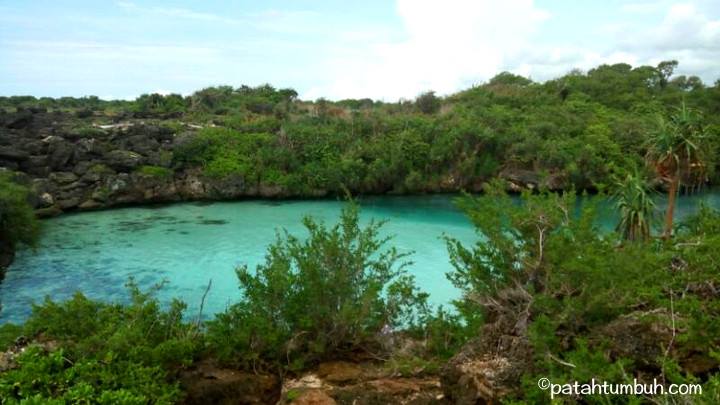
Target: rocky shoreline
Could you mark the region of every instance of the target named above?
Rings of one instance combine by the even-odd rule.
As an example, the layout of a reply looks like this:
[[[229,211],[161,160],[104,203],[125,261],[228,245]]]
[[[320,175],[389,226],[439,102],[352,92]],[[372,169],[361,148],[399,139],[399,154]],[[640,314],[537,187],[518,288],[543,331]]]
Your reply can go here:
[[[201,168],[178,165],[173,159],[173,151],[194,137],[202,126],[174,121],[174,125],[169,125],[166,116],[147,117],[128,114],[109,116],[89,111],[66,112],[56,111],[49,112],[42,108],[29,108],[10,113],[0,110],[0,170],[10,170],[16,173],[16,181],[27,186],[31,191],[30,203],[40,218],[52,217],[64,212],[103,209],[120,206],[203,200],[232,200],[246,198],[317,198],[329,196],[328,190],[316,189],[302,194],[294,193],[281,186],[270,184],[247,183],[241,176],[232,176],[220,179],[204,176]],[[499,175],[507,180],[512,191],[544,185],[552,189],[562,189],[566,184],[561,175],[542,178],[539,174],[526,170],[504,170]],[[439,189],[426,192],[457,192],[463,189],[479,191],[482,184],[450,178]],[[15,255],[8,246],[0,248],[0,269],[7,268]],[[370,194],[385,194],[393,192],[386,190],[350,190]]]
[[[277,185],[249,183],[239,175],[220,179],[204,176],[199,167],[184,167],[173,161],[173,150],[191,140],[201,126],[174,121],[175,125],[164,125],[161,116],[154,120],[126,114],[111,117],[84,112],[68,113],[56,111],[48,112],[43,109],[24,109],[12,113],[0,112],[0,167],[20,173],[18,180],[28,186],[33,192],[32,204],[40,217],[48,217],[68,211],[108,208],[121,205],[200,200],[229,200],[243,198],[267,198],[320,197],[328,195],[328,190],[317,189],[298,194]],[[545,185],[552,189],[560,189],[566,186],[566,179],[559,175],[542,178],[539,174],[526,170],[504,170],[499,175],[509,181],[512,190]],[[478,191],[482,183],[449,178],[439,189],[426,192],[456,192],[464,189]],[[390,190],[350,190],[370,194],[387,194]],[[113,122],[102,126],[97,122]]]
[[[47,217],[68,211],[107,208],[120,205],[207,199],[230,199],[244,197],[262,197],[269,198],[286,196],[278,186],[247,185],[242,178],[212,179],[202,176],[199,168],[173,168],[172,149],[194,135],[193,127],[179,133],[165,126],[131,118],[113,125],[88,125],[77,129],[77,118],[64,113],[23,110],[15,113],[0,114],[0,166],[20,173],[17,180],[30,188],[33,193],[32,204],[40,217]]]

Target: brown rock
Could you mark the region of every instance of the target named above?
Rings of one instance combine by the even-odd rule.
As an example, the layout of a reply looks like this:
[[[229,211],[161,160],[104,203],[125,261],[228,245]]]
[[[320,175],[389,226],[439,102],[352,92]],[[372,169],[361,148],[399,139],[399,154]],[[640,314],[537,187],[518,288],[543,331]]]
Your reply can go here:
[[[647,312],[638,311],[620,317],[606,325],[593,335],[609,343],[609,354],[614,359],[625,358],[634,360],[638,364],[659,366],[657,359],[663,355],[666,346],[672,338],[672,321],[669,313],[665,308]]]
[[[333,362],[328,362],[320,364],[317,371],[318,376],[329,382],[338,383],[346,382],[358,379],[363,373],[363,369],[356,364],[340,361],[335,361]]]
[[[522,290],[508,289],[499,292],[496,299],[503,304],[496,306],[488,306],[486,316],[487,322],[478,333],[479,337],[468,342],[444,367],[441,374],[442,387],[446,397],[456,404],[475,404],[498,403],[501,398],[519,389],[522,375],[532,368],[533,360],[533,349],[527,338],[527,327],[530,314],[526,311],[529,297]]]
[[[289,403],[299,405],[336,405],[336,401],[330,396],[325,392],[321,390],[313,389],[304,392],[294,400]]]
[[[720,365],[717,360],[709,355],[706,351],[705,353],[695,353],[682,360],[680,364],[683,370],[697,376],[704,375],[717,369]]]
[[[60,200],[57,201],[57,205],[60,209],[65,210],[70,209],[76,207],[80,204],[80,199],[78,198],[73,198],[75,197],[71,198]]]
[[[102,203],[96,201],[91,199],[84,202],[78,206],[78,208],[86,210],[95,209],[99,208],[103,206]]]
[[[369,386],[380,392],[393,395],[401,395],[421,391],[420,385],[416,382],[410,379],[395,379],[386,378],[382,379],[374,380],[368,383]]]
[[[221,405],[262,404],[274,404],[280,399],[280,381],[275,375],[261,375],[220,367],[209,361],[203,361],[196,364],[194,369],[183,372],[180,377],[181,384],[186,393],[184,404],[193,405],[217,404]]]
[[[456,389],[453,393],[452,398],[459,404],[470,404],[491,402],[500,400],[504,395],[508,394],[510,390],[506,383],[507,377],[511,372],[512,363],[506,358],[498,356],[494,357],[489,357],[484,360],[472,360],[458,364],[455,372],[459,374],[458,378],[455,384]]]
[[[441,385],[437,378],[395,378],[385,377],[357,384],[333,388],[330,392],[337,402],[341,404],[373,405],[388,404],[411,404],[415,405],[428,404],[448,404],[441,390]]]
[[[51,206],[55,203],[53,196],[49,193],[46,192],[41,194],[38,198],[38,207],[41,208],[46,208]]]
[[[58,206],[54,205],[53,206],[45,208],[36,209],[35,211],[35,215],[39,218],[48,218],[56,216],[62,214],[62,211]]]

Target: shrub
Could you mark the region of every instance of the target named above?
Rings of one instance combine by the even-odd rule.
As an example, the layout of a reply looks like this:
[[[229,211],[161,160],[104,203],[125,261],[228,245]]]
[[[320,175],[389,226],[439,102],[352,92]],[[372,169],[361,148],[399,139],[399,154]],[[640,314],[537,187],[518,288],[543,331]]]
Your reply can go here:
[[[83,126],[74,128],[70,131],[71,136],[78,138],[98,138],[106,136],[107,132],[101,128],[97,128],[92,126],[87,125]]]
[[[88,172],[102,176],[108,175],[115,174],[115,171],[106,165],[102,164],[93,164],[88,170]]]
[[[441,104],[441,100],[436,96],[434,91],[428,91],[418,96],[415,101],[417,107],[422,113],[427,114],[433,114],[439,111]]]
[[[651,241],[620,245],[622,236],[615,233],[604,234],[597,229],[595,208],[590,203],[579,214],[573,209],[572,197],[524,194],[520,205],[513,202],[502,192],[496,190],[476,199],[466,198],[461,202],[481,234],[481,239],[473,248],[466,248],[450,238],[449,245],[455,271],[448,276],[465,294],[457,303],[468,324],[488,322],[483,328],[488,339],[505,334],[518,334],[527,338],[532,348],[532,360],[518,366],[524,370],[523,386],[514,395],[530,403],[547,402],[547,392],[537,389],[538,378],[545,377],[554,382],[587,382],[591,379],[619,383],[657,379],[669,383],[707,382],[709,389],[715,389],[720,341],[720,303],[717,294],[708,294],[717,284],[716,262],[720,261],[720,214],[705,208],[680,229],[675,244]],[[582,399],[588,403],[608,403],[608,397],[588,396]],[[639,398],[624,398],[630,403],[639,403]]]
[[[0,172],[0,241],[8,243],[12,249],[19,244],[23,244],[34,246],[39,236],[39,222],[36,220],[34,212],[28,202],[29,190],[25,187],[14,182],[11,174]]]
[[[268,150],[267,146],[273,144],[271,135],[263,133],[242,133],[225,128],[205,128],[187,142],[176,148],[174,154],[175,162],[201,165],[205,175],[216,178],[223,178],[231,176],[243,176],[248,183],[257,183],[265,166],[265,159],[267,154],[259,151]]]
[[[146,165],[136,169],[140,173],[151,177],[160,178],[170,178],[173,176],[174,172],[170,169],[164,167],[156,166]]]
[[[352,202],[342,210],[339,224],[329,227],[307,216],[303,221],[309,235],[304,241],[287,233],[278,236],[277,241],[269,247],[265,262],[253,272],[244,266],[236,270],[244,298],[208,324],[208,338],[212,348],[222,360],[247,368],[300,369],[318,361],[358,351],[378,350],[381,334],[393,328],[408,327],[417,324],[419,315],[424,309],[426,296],[415,289],[412,278],[405,273],[403,260],[406,255],[398,253],[394,248],[384,249],[387,238],[379,238],[381,223],[371,222],[364,228],[359,226],[359,208]]]
[[[181,132],[186,129],[186,125],[183,121],[168,119],[170,120],[163,120],[159,122],[159,127],[166,129],[174,134],[182,133]]]
[[[18,337],[22,335],[23,331],[23,327],[13,324],[4,324],[0,326],[0,353],[6,350],[13,345]]]
[[[47,299],[43,304],[34,306],[32,314],[21,330],[29,338],[54,343],[45,347],[59,346],[52,350],[32,343],[18,358],[18,368],[0,374],[0,398],[10,403],[25,401],[32,403],[45,403],[56,401],[61,403],[142,404],[150,403],[169,404],[177,402],[182,396],[177,384],[170,381],[168,372],[190,364],[202,344],[201,336],[195,326],[182,321],[185,304],[174,300],[166,310],[162,310],[158,301],[151,296],[152,292],[141,292],[132,281],[128,285],[132,301],[128,305],[108,304],[90,300],[79,293],[66,302],[56,303]],[[12,332],[19,334],[18,327],[4,326],[2,336],[7,343]]]

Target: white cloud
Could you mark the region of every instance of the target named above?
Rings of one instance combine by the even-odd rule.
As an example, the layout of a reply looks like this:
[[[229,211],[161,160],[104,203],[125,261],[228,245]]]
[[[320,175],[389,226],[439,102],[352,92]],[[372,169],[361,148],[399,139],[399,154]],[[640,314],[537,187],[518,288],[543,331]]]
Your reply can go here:
[[[676,73],[698,75],[710,84],[715,81],[720,71],[720,20],[708,18],[706,12],[701,11],[702,2],[682,3],[656,2],[658,3],[637,3],[623,6],[623,11],[632,12],[643,10],[659,12],[659,24],[653,25],[619,23],[607,24],[599,27],[605,42],[603,47],[564,46],[558,43],[548,44],[540,44],[513,58],[507,59],[505,69],[531,77],[536,80],[546,80],[566,73],[573,68],[587,70],[602,64],[627,63],[634,66],[645,65],[655,65],[661,61],[673,59],[681,62]]]
[[[633,55],[638,63],[654,65],[663,60],[675,59],[681,62],[676,73],[698,75],[711,84],[720,75],[720,20],[707,17],[708,13],[704,12],[702,1],[691,2],[675,3],[667,5],[662,20],[657,25],[645,30],[640,30],[631,26],[627,26],[617,32],[615,47]]]
[[[587,70],[602,64],[627,63],[633,65],[654,65],[663,60],[676,59],[680,61],[679,74],[696,74],[712,84],[720,70],[720,20],[707,17],[708,3],[699,0],[688,3],[674,3],[669,1],[641,2],[621,5],[621,11],[632,14],[653,13],[661,21],[653,26],[651,17],[641,20],[634,19],[631,26],[621,20],[594,27],[588,24],[588,30],[595,29],[601,42],[588,46],[573,42],[573,36],[550,43],[537,42],[537,34],[551,16],[530,0],[510,0],[501,2],[490,0],[450,0],[441,2],[430,0],[397,0],[397,12],[403,24],[403,39],[395,41],[373,41],[336,50],[325,62],[327,81],[302,94],[307,98],[378,97],[389,101],[413,97],[425,90],[434,90],[441,94],[447,94],[488,79],[501,71],[506,70],[542,81],[562,75],[574,68]],[[575,32],[581,36],[588,32]]]
[[[310,98],[324,96],[333,98],[356,97],[373,97],[395,100],[399,98],[412,98],[422,91],[432,89],[442,94],[452,92],[473,82],[486,79],[497,73],[510,55],[520,52],[529,45],[531,37],[541,22],[549,17],[548,13],[536,7],[533,0],[508,0],[501,2],[490,0],[447,0],[442,2],[430,0],[397,0],[397,12],[403,23],[404,39],[392,42],[378,42],[367,44],[358,49],[339,50],[334,56],[326,61],[326,67],[333,78],[328,85],[314,87],[303,96]]]
[[[658,49],[680,50],[697,48],[720,50],[720,20],[710,20],[697,10],[693,4],[687,3],[679,3],[671,6],[666,15],[661,25],[650,33],[651,43]]]
[[[270,83],[280,87],[296,86],[304,99],[325,98],[370,97],[389,101],[414,97],[427,89],[444,95],[480,83],[505,70],[541,81],[557,77],[577,67],[584,71],[604,63],[654,64],[673,58],[680,62],[677,74],[697,75],[710,84],[720,76],[720,3],[716,0],[645,0],[610,6],[611,16],[599,15],[596,21],[563,6],[553,6],[553,17],[531,0],[395,0],[394,18],[342,15],[327,10],[259,9],[223,14],[199,4],[190,8],[159,6],[125,0],[114,3],[123,11],[119,16],[98,18],[79,13],[37,19],[10,9],[0,14],[0,21],[12,29],[6,30],[7,38],[0,39],[0,59],[13,60],[11,64],[0,65],[0,86],[7,92],[26,92],[33,88],[50,89],[56,95],[96,92],[120,95],[160,88],[182,93],[210,85],[226,83],[232,85]],[[66,35],[43,37],[41,27],[57,24],[74,28]]]

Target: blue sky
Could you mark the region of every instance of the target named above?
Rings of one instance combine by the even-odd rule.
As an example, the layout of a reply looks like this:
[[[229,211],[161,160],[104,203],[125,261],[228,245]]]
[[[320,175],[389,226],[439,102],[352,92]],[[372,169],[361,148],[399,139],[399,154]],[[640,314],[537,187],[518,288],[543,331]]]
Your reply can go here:
[[[252,1],[42,1],[0,0],[0,95],[72,96],[97,95],[103,98],[131,98],[147,92],[174,92],[185,94],[210,85],[272,84],[277,87],[294,87],[303,98],[370,97],[389,101],[412,97],[428,89],[444,95],[483,81],[506,69],[541,81],[577,68],[586,70],[602,63],[654,64],[667,59],[680,60],[679,74],[696,74],[710,84],[720,77],[720,3],[716,0],[665,1],[478,0]]]

